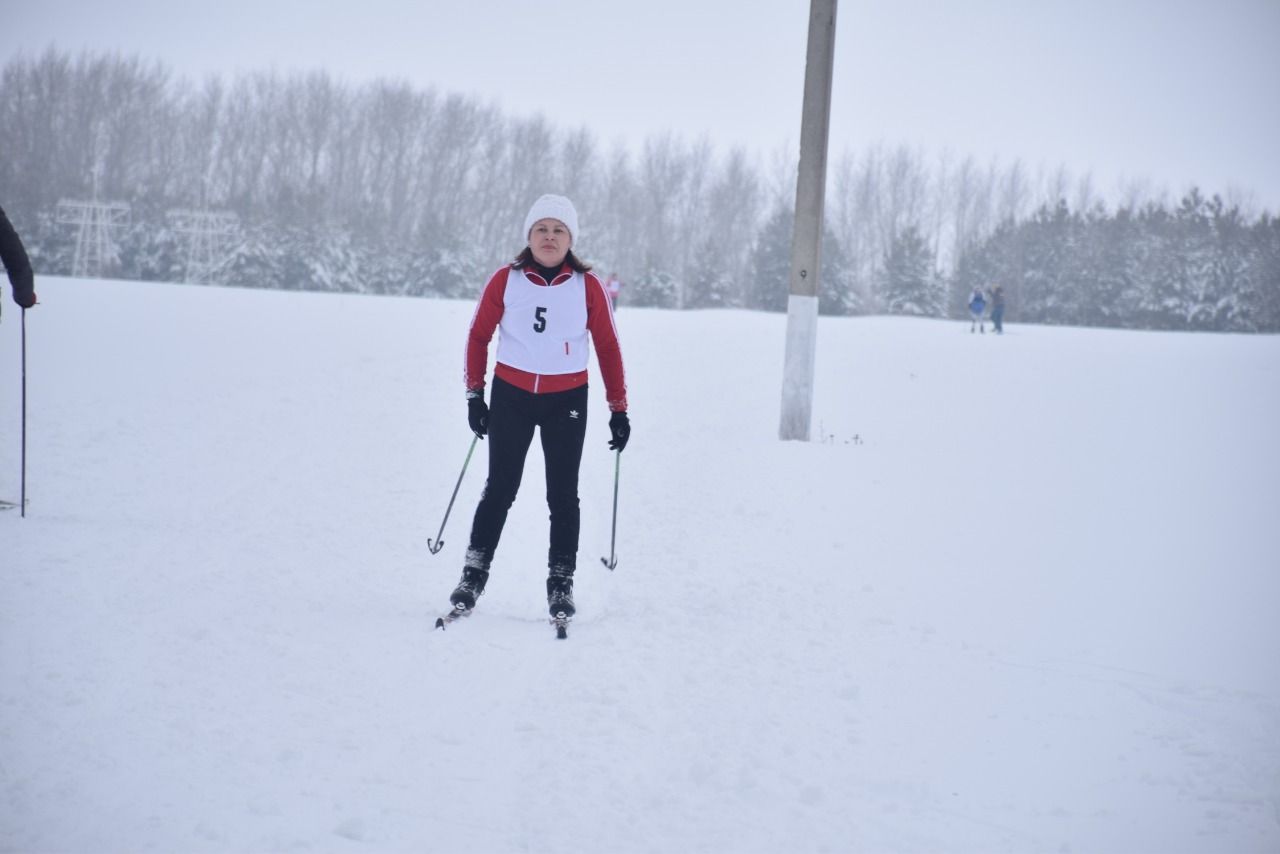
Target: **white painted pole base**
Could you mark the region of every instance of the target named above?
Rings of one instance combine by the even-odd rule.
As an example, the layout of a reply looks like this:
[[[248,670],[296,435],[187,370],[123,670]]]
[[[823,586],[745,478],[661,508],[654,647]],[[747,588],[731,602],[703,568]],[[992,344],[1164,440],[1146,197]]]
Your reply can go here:
[[[783,440],[809,441],[811,437],[811,415],[813,394],[818,310],[818,296],[789,294],[779,437]]]

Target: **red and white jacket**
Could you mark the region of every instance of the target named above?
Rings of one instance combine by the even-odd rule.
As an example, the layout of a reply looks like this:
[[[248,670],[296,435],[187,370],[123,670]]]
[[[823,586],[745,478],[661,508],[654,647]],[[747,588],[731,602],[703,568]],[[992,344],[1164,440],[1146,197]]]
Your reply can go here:
[[[532,393],[551,393],[579,387],[588,382],[586,338],[590,333],[604,383],[610,411],[627,411],[624,369],[611,302],[602,282],[592,273],[578,273],[566,264],[549,284],[537,272],[506,266],[496,271],[485,286],[473,317],[466,345],[464,380],[467,391],[484,388],[488,348],[496,328],[500,331],[494,376]]]

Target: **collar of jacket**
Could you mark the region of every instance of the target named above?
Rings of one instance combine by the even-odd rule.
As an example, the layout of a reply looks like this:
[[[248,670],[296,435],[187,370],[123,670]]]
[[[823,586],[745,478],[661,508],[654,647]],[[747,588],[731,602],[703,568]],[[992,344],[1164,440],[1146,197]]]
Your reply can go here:
[[[562,263],[558,273],[549,282],[542,276],[540,265],[533,263],[521,269],[525,276],[535,284],[545,286],[550,285],[559,284],[568,279],[572,274],[572,270],[567,263]]]

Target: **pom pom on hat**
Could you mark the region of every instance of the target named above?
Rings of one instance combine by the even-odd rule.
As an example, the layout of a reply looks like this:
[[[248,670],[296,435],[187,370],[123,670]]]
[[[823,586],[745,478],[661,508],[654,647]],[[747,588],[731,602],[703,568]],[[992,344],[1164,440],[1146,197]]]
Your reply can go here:
[[[573,204],[567,197],[551,194],[545,194],[535,201],[525,218],[523,239],[527,242],[531,230],[535,223],[542,219],[549,218],[558,220],[565,225],[570,233],[571,241],[576,241],[578,233],[578,219],[576,210]]]

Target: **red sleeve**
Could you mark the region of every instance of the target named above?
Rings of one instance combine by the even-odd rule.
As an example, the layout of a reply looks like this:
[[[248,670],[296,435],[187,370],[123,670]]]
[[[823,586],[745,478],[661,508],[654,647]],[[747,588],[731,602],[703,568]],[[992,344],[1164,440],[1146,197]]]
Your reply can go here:
[[[504,312],[505,289],[510,267],[503,267],[494,273],[486,285],[474,313],[467,340],[464,362],[464,384],[467,391],[484,388],[489,344]]]
[[[585,274],[587,301],[587,325],[592,337],[605,388],[606,397],[610,411],[626,411],[628,407],[626,393],[625,372],[611,302],[602,282],[592,273]]]

